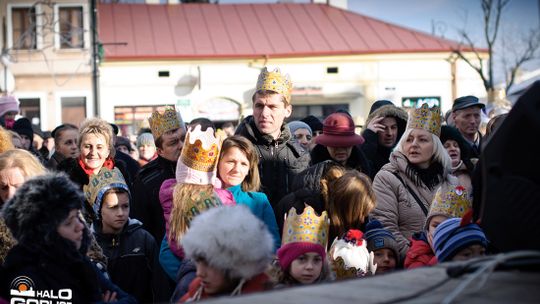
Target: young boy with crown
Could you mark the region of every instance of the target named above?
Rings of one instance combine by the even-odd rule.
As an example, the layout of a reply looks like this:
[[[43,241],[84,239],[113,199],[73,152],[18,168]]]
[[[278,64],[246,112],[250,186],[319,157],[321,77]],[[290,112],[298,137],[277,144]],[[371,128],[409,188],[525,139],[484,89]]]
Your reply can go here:
[[[188,285],[194,277],[194,268],[192,263],[184,259],[184,253],[180,244],[183,237],[188,230],[190,223],[193,218],[209,209],[224,205],[231,206],[236,204],[230,191],[213,186],[218,184],[217,175],[217,165],[221,143],[221,139],[216,137],[212,128],[208,128],[203,132],[200,125],[191,126],[187,133],[184,146],[178,161],[176,171],[176,178],[165,180],[160,189],[160,200],[164,214],[166,226],[166,238],[168,245],[174,256],[171,256],[167,249],[162,245],[160,259],[167,273],[178,281],[176,296],[181,295],[187,291]]]
[[[141,303],[168,301],[170,294],[166,276],[158,262],[158,247],[153,237],[143,227],[142,223],[137,220],[129,218],[130,204],[130,191],[120,171],[116,168],[110,169],[105,168],[97,174],[91,176],[89,184],[84,186],[84,190],[87,201],[92,203],[93,209],[98,218],[93,224],[91,229],[108,260],[107,271],[110,275],[113,282],[127,292],[131,294]]]
[[[282,239],[282,246],[277,252],[279,267],[272,268],[272,274],[276,283],[276,288],[287,287],[299,285],[307,285],[331,280],[332,278],[328,262],[326,258],[326,249],[328,237],[329,223],[328,215],[325,210],[319,217],[311,206],[306,205],[302,213],[298,215],[295,207],[291,208],[285,220]]]

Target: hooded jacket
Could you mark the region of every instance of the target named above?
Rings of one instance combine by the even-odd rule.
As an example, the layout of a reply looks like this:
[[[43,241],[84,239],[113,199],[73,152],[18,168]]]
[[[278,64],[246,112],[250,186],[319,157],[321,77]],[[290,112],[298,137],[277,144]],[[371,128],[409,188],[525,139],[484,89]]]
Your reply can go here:
[[[395,173],[412,189],[421,200],[426,209],[429,210],[432,200],[439,185],[435,185],[430,189],[422,182],[415,172],[407,169],[409,165],[408,161],[404,154],[398,151],[393,151],[390,157],[390,162],[384,166],[375,177],[373,184],[373,188],[377,201],[376,206],[371,215],[380,221],[395,237],[399,247],[401,256],[403,259],[409,247],[409,239],[414,232],[422,231],[426,218],[426,216],[412,194],[411,194],[407,188],[394,174]]]
[[[108,259],[107,269],[112,281],[125,291],[131,294],[141,303],[151,303],[168,301],[171,292],[169,291],[168,281],[158,261],[158,249],[154,239],[148,232],[143,229],[142,223],[134,219],[130,219],[119,234],[103,234],[101,222],[97,221],[93,227],[93,232],[99,245],[102,247],[104,253]]]
[[[428,242],[424,232],[420,232],[413,235],[411,239],[411,245],[408,251],[407,250],[404,266],[405,269],[411,269],[426,266],[432,266],[437,264],[437,259],[431,247]]]
[[[389,148],[379,145],[378,140],[378,134],[367,128],[361,133],[365,140],[364,144],[360,148],[370,162],[372,174],[369,176],[373,179],[377,173],[385,164],[389,162],[390,153],[392,152],[393,147]],[[407,113],[402,109],[397,107],[393,105],[386,105],[373,109],[366,120],[365,125],[366,127],[376,116],[385,117],[394,117],[397,123],[398,131],[396,140],[396,144],[398,143],[405,130],[408,117]]]
[[[281,132],[279,138],[275,139],[268,135],[263,135],[257,128],[253,116],[248,116],[241,122],[235,133],[245,137],[253,143],[259,156],[259,172],[262,186],[262,190],[267,196],[273,209],[282,197],[291,192],[292,184],[296,175],[308,167],[310,162],[310,154],[294,141],[289,130],[284,123],[281,127]]]

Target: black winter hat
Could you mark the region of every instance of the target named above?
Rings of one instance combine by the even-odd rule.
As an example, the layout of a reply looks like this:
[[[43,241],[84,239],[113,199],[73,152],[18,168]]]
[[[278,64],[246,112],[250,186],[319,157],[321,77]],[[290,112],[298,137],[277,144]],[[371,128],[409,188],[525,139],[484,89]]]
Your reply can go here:
[[[3,214],[5,222],[14,237],[20,244],[34,246],[43,244],[50,245],[54,240],[57,235],[57,228],[68,216],[71,211],[75,209],[82,209],[85,197],[78,187],[63,173],[49,173],[31,179],[25,182],[16,192],[13,198],[6,203]]]
[[[485,106],[483,103],[480,103],[478,98],[474,96],[470,95],[467,96],[463,96],[458,98],[454,100],[452,108],[452,112],[454,112],[458,110],[464,109],[472,107],[478,107],[484,110]]]
[[[33,138],[34,132],[32,126],[32,125],[29,119],[25,117],[23,117],[14,122],[13,129],[13,131],[14,131],[21,135],[26,135],[31,141]]]
[[[303,122],[309,125],[311,129],[313,132],[318,131],[322,131],[323,129],[323,123],[316,117],[312,115],[310,115],[300,120]]]
[[[469,147],[465,140],[461,134],[456,128],[451,126],[443,125],[441,128],[440,140],[443,145],[448,140],[453,140],[457,142],[459,146],[461,155],[461,160],[468,159],[468,158],[470,154]]]

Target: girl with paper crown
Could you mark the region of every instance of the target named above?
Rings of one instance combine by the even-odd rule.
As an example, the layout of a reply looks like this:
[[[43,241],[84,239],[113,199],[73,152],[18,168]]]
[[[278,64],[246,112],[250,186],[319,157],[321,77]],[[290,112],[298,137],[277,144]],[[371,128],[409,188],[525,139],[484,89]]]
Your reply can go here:
[[[279,267],[276,266],[272,273],[277,288],[281,287],[312,284],[331,280],[331,275],[326,257],[326,249],[328,237],[328,230],[329,222],[327,213],[323,212],[319,217],[311,206],[306,205],[302,213],[298,215],[295,207],[290,209],[285,220],[282,239],[282,246],[277,252]]]
[[[177,163],[176,174],[176,179],[165,180],[161,186],[159,195],[165,218],[167,243],[175,257],[171,257],[167,251],[169,264],[163,266],[168,274],[177,274],[181,267],[193,269],[187,265],[188,261],[184,261],[184,252],[180,245],[180,241],[187,231],[193,218],[209,209],[224,205],[236,205],[235,201],[230,191],[213,186],[220,185],[216,172],[221,144],[220,139],[215,137],[213,128],[207,127],[204,132],[200,125],[194,125],[188,130],[182,151]],[[189,283],[194,277],[194,272],[190,270],[181,283],[180,293],[185,292]],[[164,254],[162,249],[161,257]]]

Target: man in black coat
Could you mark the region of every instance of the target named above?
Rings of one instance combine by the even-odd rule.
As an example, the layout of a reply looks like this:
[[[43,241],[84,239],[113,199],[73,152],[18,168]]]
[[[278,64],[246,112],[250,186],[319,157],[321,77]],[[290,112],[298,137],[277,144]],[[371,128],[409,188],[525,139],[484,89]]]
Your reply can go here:
[[[481,122],[481,111],[485,108],[484,104],[480,103],[478,98],[474,96],[464,96],[456,99],[453,104],[451,117],[452,116],[455,126],[459,131],[467,142],[470,148],[471,154],[472,152],[471,158],[479,158],[482,141],[482,135],[479,130]]]
[[[246,117],[236,130],[236,134],[244,136],[253,143],[257,150],[259,157],[259,170],[263,192],[267,195],[273,208],[282,197],[291,192],[291,186],[295,176],[309,166],[310,159],[309,152],[300,147],[294,140],[289,130],[284,123],[285,118],[289,117],[292,112],[291,98],[292,84],[288,75],[282,75],[278,69],[270,72],[265,67],[259,76],[255,93],[252,98],[253,106],[253,116]]]
[[[158,157],[141,168],[133,183],[133,203],[130,212],[130,217],[139,220],[143,223],[143,227],[156,239],[157,244],[161,244],[165,233],[165,222],[163,212],[159,198],[159,192],[161,185],[166,179],[175,178],[176,164],[181,152],[185,135],[185,129],[180,114],[173,108],[166,108],[164,115],[155,111],[149,119],[150,126],[154,137],[157,150]]]

